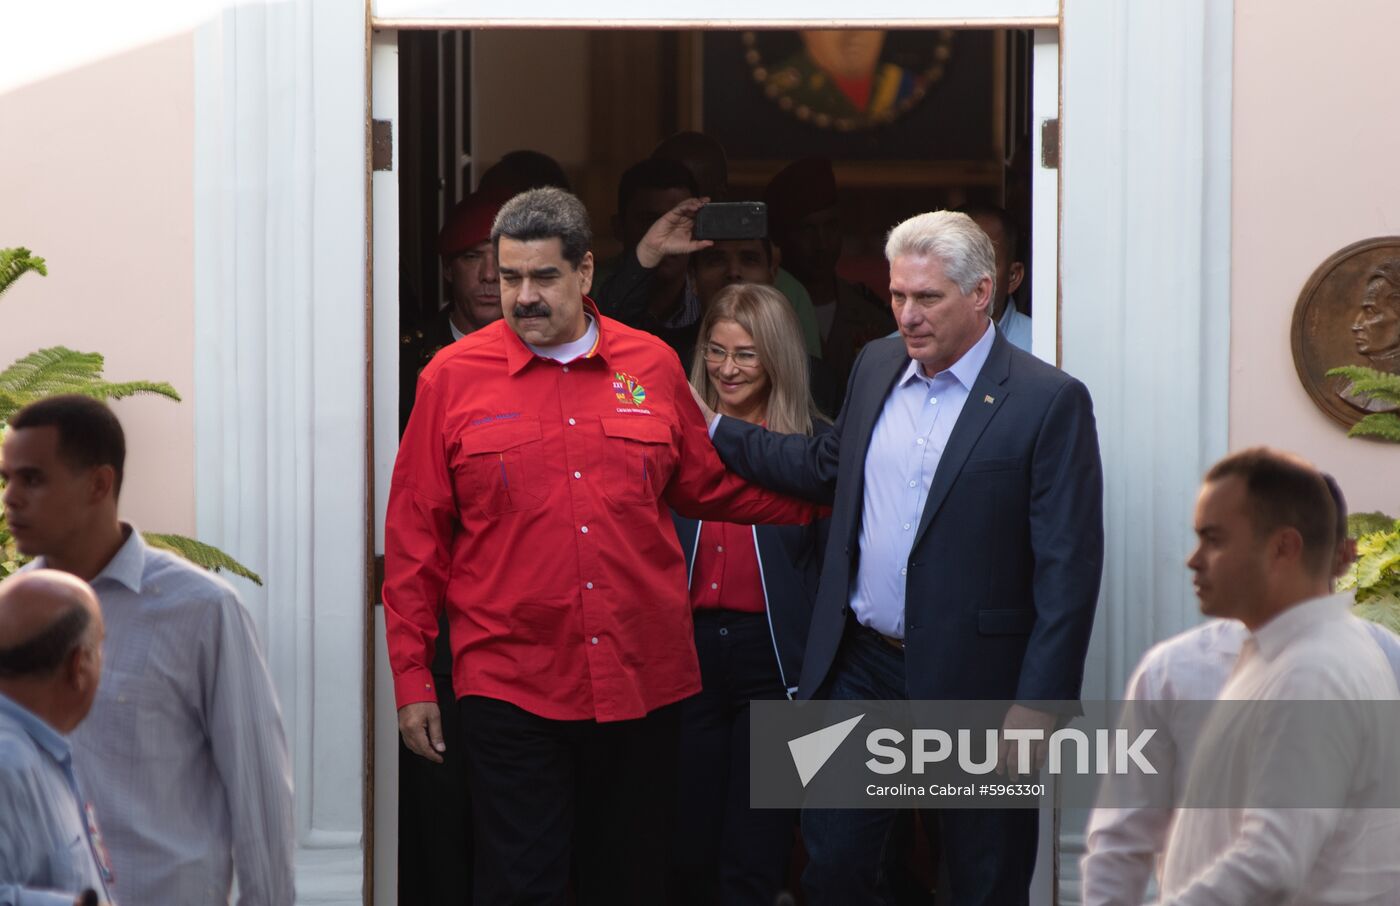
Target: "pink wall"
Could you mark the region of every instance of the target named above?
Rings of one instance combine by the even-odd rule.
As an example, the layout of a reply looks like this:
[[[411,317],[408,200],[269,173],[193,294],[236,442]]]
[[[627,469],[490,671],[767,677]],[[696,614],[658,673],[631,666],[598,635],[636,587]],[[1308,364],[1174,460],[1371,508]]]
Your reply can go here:
[[[1296,375],[1290,351],[1291,318],[1296,299],[1313,270],[1335,251],[1362,238],[1400,234],[1400,120],[1396,116],[1395,36],[1400,27],[1400,5],[1391,0],[1352,0],[1323,6],[1309,0],[1235,0],[1232,217],[1230,445],[1233,450],[1262,442],[1296,451],[1337,475],[1354,510],[1381,510],[1400,516],[1400,446],[1349,438],[1312,404]]]
[[[109,380],[162,379],[176,386],[184,402],[142,397],[115,404],[128,437],[128,468],[122,503],[123,514],[146,530],[194,532],[193,414],[193,37],[188,33],[84,63],[73,69],[0,92],[7,140],[0,142],[0,173],[6,174],[4,203],[0,205],[0,246],[25,246],[47,259],[51,276],[26,275],[0,301],[0,367],[37,348],[56,345],[105,354]]]

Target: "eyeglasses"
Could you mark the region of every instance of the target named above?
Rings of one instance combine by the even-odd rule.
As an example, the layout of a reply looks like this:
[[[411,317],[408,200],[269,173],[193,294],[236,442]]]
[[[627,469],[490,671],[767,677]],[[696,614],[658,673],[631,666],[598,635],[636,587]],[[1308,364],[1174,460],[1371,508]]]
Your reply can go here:
[[[707,363],[718,365],[722,365],[727,359],[732,358],[737,367],[747,369],[759,365],[759,357],[757,352],[751,349],[742,349],[731,352],[725,348],[709,344],[704,351],[704,358]]]

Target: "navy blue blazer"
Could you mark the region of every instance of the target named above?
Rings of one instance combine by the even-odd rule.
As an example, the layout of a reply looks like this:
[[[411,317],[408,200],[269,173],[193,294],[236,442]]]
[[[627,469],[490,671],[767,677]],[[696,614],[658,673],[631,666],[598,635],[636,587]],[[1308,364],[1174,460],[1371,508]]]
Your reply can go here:
[[[906,694],[914,699],[1078,700],[1101,577],[1103,556],[1102,473],[1091,399],[1082,382],[1014,347],[999,332],[951,435],[935,473],[908,563],[905,610]],[[775,434],[734,419],[722,419],[713,442],[729,469],[764,486],[833,506],[829,539],[800,683],[799,698],[818,697],[831,671],[846,627],[850,593],[858,564],[865,460],[873,430],[891,389],[910,361],[901,338],[869,342],[854,365],[844,406],[832,431],[817,437]]]

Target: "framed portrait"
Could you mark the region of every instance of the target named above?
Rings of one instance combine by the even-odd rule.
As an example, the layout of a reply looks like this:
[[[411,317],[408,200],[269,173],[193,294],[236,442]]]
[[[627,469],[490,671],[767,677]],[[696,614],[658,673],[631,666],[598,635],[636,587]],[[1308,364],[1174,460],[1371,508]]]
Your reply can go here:
[[[993,161],[1003,154],[1004,91],[1001,34],[988,31],[839,30],[708,32],[702,36],[699,121],[693,125],[722,142],[733,160],[782,160],[804,155],[823,156],[838,161]]]

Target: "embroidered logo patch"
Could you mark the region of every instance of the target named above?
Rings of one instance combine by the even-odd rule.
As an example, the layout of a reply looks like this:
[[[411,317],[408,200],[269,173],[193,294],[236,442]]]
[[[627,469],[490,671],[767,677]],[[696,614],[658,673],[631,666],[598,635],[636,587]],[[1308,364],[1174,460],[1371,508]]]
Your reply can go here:
[[[635,377],[623,372],[615,372],[613,387],[617,400],[623,403],[633,405],[642,405],[646,400],[646,390]]]

